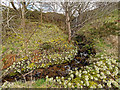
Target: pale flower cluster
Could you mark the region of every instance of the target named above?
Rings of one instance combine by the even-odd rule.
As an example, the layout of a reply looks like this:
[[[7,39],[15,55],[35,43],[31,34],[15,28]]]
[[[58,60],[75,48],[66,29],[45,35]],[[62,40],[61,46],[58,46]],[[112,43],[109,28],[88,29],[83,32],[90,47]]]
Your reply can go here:
[[[59,81],[62,86],[63,84],[63,87],[67,87],[74,88],[74,87],[81,88],[85,87],[90,88],[105,88],[107,84],[107,87],[112,88],[118,88],[119,86],[119,84],[117,80],[118,74],[118,65],[116,61],[117,60],[107,58],[106,56],[105,59],[103,55],[101,60],[101,58],[100,57],[99,61],[93,63],[93,66],[86,66],[86,67],[79,70],[75,69],[75,71],[70,71],[69,76],[70,77],[65,78],[67,77],[61,77],[57,78],[59,77],[55,78],[61,80]],[[100,81],[98,80],[102,80],[101,82],[103,83],[98,83],[95,81]],[[115,79],[111,79],[110,77],[114,78]],[[56,83],[58,83],[57,80]],[[74,77],[75,76],[77,77]]]

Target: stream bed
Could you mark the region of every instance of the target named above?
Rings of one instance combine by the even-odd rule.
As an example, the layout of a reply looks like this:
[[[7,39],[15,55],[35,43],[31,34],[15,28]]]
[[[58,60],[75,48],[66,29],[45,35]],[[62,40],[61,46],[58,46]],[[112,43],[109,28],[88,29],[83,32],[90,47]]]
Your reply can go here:
[[[77,43],[78,42],[77,44],[75,43],[76,46],[79,47],[77,54],[74,59],[70,61],[65,63],[52,65],[46,68],[42,68],[36,69],[27,74],[23,77],[22,75],[18,74],[13,76],[7,75],[4,77],[3,77],[2,81],[4,82],[6,81],[13,82],[17,80],[21,80],[25,81],[26,79],[26,81],[35,80],[42,78],[45,78],[46,76],[55,78],[56,76],[63,77],[61,76],[66,77],[68,75],[71,70],[75,70],[75,68],[80,69],[82,68],[80,67],[83,67],[87,65],[90,65],[89,61],[87,60],[90,56],[91,55],[95,55],[96,53],[94,48],[92,47],[85,47],[86,45],[90,45],[91,43],[89,40],[88,42],[84,36],[77,36],[76,39]]]

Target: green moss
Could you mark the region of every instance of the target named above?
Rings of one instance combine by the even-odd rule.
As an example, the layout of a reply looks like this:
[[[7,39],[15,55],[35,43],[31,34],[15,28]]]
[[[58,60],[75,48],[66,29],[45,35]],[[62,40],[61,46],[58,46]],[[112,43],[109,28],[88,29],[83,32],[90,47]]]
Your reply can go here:
[[[45,83],[45,79],[38,79],[34,84],[35,88],[36,87],[43,85]]]

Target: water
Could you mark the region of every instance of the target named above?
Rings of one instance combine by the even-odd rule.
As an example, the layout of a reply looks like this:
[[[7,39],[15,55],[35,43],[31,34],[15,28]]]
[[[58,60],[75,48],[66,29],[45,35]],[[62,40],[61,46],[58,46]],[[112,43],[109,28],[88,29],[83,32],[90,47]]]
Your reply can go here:
[[[71,70],[75,70],[75,68],[78,68],[79,69],[84,66],[89,65],[89,62],[87,60],[91,54],[95,54],[95,52],[94,48],[89,48],[89,50],[86,46],[86,48],[81,48],[83,47],[87,44],[85,43],[87,42],[80,44],[80,41],[78,46],[79,48],[79,49],[77,54],[73,60],[69,62],[63,63],[64,64],[50,66],[47,68],[40,69],[36,69],[31,73],[26,76],[26,80],[29,80],[27,81],[31,80],[31,75],[33,79],[34,77],[36,81],[37,79],[41,78],[45,78],[47,74],[49,77],[53,77],[55,78],[56,76],[60,76],[60,77],[64,76],[64,77],[68,75],[68,74]],[[4,77],[4,80],[11,81],[16,81],[13,79],[17,78],[19,80],[24,78],[22,77],[18,74],[18,77],[17,75],[12,77],[8,76],[9,77]],[[84,40],[84,36],[83,38],[80,40]],[[88,52],[91,51],[90,53]]]

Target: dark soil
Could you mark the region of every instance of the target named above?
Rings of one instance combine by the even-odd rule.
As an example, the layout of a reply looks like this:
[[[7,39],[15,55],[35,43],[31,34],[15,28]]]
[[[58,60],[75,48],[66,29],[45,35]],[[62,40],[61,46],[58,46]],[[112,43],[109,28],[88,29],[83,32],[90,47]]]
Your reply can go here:
[[[57,76],[61,77],[64,76],[64,77],[67,76],[70,70],[74,70],[76,68],[81,69],[79,68],[83,67],[87,65],[90,65],[89,61],[86,59],[88,59],[90,55],[94,55],[96,54],[95,50],[92,45],[92,42],[90,41],[86,41],[88,40],[84,37],[86,36],[84,36],[80,35],[76,36],[75,41],[76,41],[78,42],[74,44],[79,47],[78,53],[77,54],[73,60],[69,62],[64,63],[59,65],[53,65],[46,68],[42,68],[33,70],[32,72],[25,76],[25,78],[23,78],[23,76],[18,74],[14,76],[6,75],[8,76],[3,77],[3,83],[6,79],[6,81],[12,82],[16,80],[26,80],[28,81],[32,79],[38,80],[36,79],[45,78],[48,74],[48,77],[52,77],[55,78]]]

